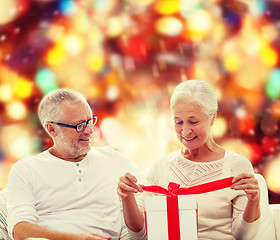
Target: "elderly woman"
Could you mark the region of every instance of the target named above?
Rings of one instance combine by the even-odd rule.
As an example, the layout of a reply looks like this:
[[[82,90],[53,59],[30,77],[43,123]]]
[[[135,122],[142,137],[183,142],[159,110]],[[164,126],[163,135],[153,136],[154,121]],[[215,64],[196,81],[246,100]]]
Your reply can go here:
[[[181,187],[188,187],[201,184],[228,177],[234,176],[232,187],[221,190],[197,195],[198,213],[198,239],[206,239],[224,240],[231,239],[245,239],[243,240],[255,239],[254,234],[260,226],[261,219],[260,202],[260,191],[258,183],[254,176],[253,168],[249,160],[242,156],[232,151],[225,149],[217,144],[211,135],[211,127],[216,119],[218,106],[217,100],[214,90],[207,82],[198,80],[190,80],[180,83],[175,89],[171,98],[170,107],[178,139],[183,144],[183,148],[169,154],[154,163],[147,176],[147,185],[158,185],[166,188],[171,181],[180,184]],[[120,178],[117,191],[122,200],[125,221],[132,235],[137,239],[146,239],[145,234],[144,217],[141,210],[137,206],[133,193],[143,192],[142,186],[137,183],[137,179],[129,172]]]

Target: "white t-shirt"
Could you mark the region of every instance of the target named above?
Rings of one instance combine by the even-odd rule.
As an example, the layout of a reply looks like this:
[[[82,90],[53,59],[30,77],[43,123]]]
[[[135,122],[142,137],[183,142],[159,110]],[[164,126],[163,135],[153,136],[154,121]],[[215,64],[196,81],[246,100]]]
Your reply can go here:
[[[229,188],[219,190],[197,195],[198,213],[198,238],[201,240],[223,240],[242,239],[244,240],[255,239],[254,236],[260,226],[261,218],[252,223],[246,223],[243,219],[242,214],[247,202],[247,198],[244,191],[236,191]],[[254,173],[250,161],[242,156],[226,149],[225,156],[221,159],[209,162],[195,162],[184,158],[181,154],[180,149],[158,160],[151,168],[147,176],[147,185],[158,185],[167,188],[169,182],[174,182],[179,183],[181,187],[189,187],[212,181],[237,175],[243,172]]]
[[[85,158],[81,161],[76,163],[63,160],[56,157],[45,151],[40,154],[20,160],[12,167],[9,178],[8,187],[8,226],[9,234],[11,235],[14,225],[22,221],[26,221],[46,228],[52,230],[68,233],[97,233],[110,236],[114,239],[119,239],[121,227],[121,205],[120,200],[116,192],[119,177],[127,172],[134,174],[140,181],[144,179],[143,175],[135,165],[124,157],[118,152],[108,147],[96,147],[91,149]]]

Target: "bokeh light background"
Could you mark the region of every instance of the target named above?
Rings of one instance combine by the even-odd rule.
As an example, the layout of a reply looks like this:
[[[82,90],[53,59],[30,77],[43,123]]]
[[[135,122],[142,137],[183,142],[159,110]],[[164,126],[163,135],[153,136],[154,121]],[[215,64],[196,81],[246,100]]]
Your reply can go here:
[[[157,158],[181,147],[175,135],[169,113],[169,100],[171,92],[178,83],[190,79],[205,79],[215,88],[219,101],[219,114],[216,122],[212,129],[215,140],[224,147],[235,151],[250,159],[256,171],[264,176],[268,184],[271,203],[280,203],[280,150],[279,146],[280,98],[280,0],[274,0],[126,0],[1,0],[0,6],[0,188],[5,187],[11,166],[22,157],[37,153],[51,146],[52,142],[40,125],[37,118],[37,106],[43,95],[54,89],[61,88],[72,88],[84,94],[99,119],[95,131],[93,144],[97,146],[109,145],[117,149],[146,172]]]

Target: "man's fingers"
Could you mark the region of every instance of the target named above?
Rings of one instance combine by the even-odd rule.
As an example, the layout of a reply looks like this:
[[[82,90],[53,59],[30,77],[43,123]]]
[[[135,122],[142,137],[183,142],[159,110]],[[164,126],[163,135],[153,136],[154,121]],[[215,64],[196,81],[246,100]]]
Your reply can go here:
[[[128,192],[132,192],[137,193],[138,191],[137,185],[135,184],[121,182],[120,184],[119,182],[119,187],[123,190]]]
[[[125,178],[129,179],[131,181],[136,183],[137,182],[137,178],[133,175],[131,173],[127,172],[124,176],[125,176]]]
[[[124,176],[120,177],[119,182],[119,187],[124,190],[127,191],[129,191],[137,193],[138,191],[142,192],[143,191],[142,187],[138,184],[137,183],[137,178],[130,173],[126,173]]]

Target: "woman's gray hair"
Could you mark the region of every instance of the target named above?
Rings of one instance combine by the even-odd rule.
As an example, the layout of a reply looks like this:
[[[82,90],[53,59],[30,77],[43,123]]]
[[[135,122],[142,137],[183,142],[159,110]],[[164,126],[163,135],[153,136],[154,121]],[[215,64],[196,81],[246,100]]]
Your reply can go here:
[[[48,121],[59,122],[62,120],[64,114],[61,108],[61,103],[64,101],[78,102],[79,101],[87,102],[84,96],[78,92],[70,89],[58,89],[52,91],[46,95],[44,96],[39,105],[38,110],[38,115],[41,123],[44,128],[45,128]]]
[[[211,85],[207,82],[202,80],[187,80],[177,85],[171,97],[170,103],[170,107],[172,110],[176,102],[180,99],[184,99],[191,100],[199,105],[204,108],[205,112],[205,113],[210,115],[216,113],[218,109],[218,103],[216,95],[214,90]]]

